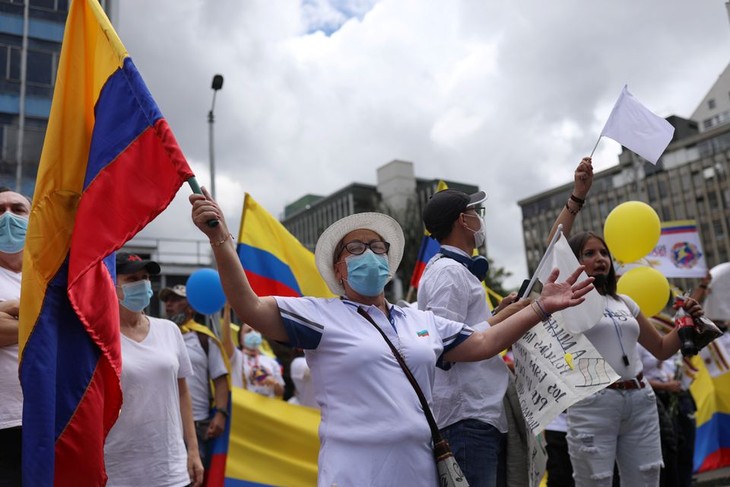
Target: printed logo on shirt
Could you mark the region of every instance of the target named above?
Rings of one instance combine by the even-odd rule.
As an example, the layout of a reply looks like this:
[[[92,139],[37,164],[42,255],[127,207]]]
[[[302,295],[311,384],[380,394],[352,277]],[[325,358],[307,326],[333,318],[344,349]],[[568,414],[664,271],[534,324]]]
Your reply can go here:
[[[429,336],[429,332],[428,331],[424,329],[425,330],[418,331],[417,334],[418,337],[427,337]]]

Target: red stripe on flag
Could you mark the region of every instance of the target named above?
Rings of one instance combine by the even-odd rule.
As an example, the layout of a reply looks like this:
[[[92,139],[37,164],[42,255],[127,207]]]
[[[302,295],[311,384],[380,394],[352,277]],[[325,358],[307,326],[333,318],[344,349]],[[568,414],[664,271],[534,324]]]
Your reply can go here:
[[[708,455],[704,460],[697,473],[705,472],[730,466],[730,448],[721,448]]]
[[[107,478],[104,468],[99,468],[104,466],[103,448],[107,431],[89,425],[101,425],[99,403],[117,408],[111,423],[106,417],[103,424],[113,424],[118,414],[122,399],[117,376],[107,360],[102,356],[82,399],[72,419],[57,440],[55,446],[55,460],[54,485],[64,487],[77,487],[79,479],[84,479],[87,485],[105,485]],[[111,412],[111,408],[104,408],[105,413]],[[84,458],[84,462],[79,462],[78,458]]]
[[[300,293],[279,281],[264,277],[249,271],[245,271],[246,275],[251,286],[255,293],[259,296],[273,296],[296,297],[301,297]]]

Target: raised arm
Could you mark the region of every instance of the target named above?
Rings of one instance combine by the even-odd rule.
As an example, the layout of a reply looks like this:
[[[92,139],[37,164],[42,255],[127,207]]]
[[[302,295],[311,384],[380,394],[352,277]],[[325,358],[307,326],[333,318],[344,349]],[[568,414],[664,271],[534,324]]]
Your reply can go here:
[[[218,205],[211,197],[207,190],[203,188],[204,195],[193,194],[189,197],[192,207],[192,218],[194,223],[210,240],[224,292],[230,304],[240,318],[266,336],[278,341],[287,341],[288,337],[282,322],[276,302],[272,297],[259,298],[252,289],[246,277],[235,248],[235,243],[223,217],[223,213]],[[219,224],[213,227],[208,226],[207,222],[214,219],[218,220]]]
[[[555,283],[559,273],[558,269],[553,270],[539,298],[528,306],[487,329],[473,334],[463,342],[444,355],[444,360],[449,362],[485,360],[494,356],[506,349],[520,338],[535,325],[543,320],[551,313],[583,303],[585,294],[593,289],[593,277],[577,283],[575,282],[585,267],[579,266],[565,282]]]
[[[593,181],[593,176],[592,159],[589,157],[584,157],[581,161],[576,169],[574,176],[574,184],[571,196],[566,203],[554,224],[546,241],[549,243],[557,230],[559,224],[563,224],[563,233],[567,238],[570,234],[574,222],[577,215],[584,203]]]

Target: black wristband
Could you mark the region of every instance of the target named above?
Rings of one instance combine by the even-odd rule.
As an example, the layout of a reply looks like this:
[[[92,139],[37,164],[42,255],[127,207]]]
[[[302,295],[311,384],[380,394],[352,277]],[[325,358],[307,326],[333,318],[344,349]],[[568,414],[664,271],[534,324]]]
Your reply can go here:
[[[217,413],[221,413],[224,417],[228,418],[229,417],[229,413],[228,413],[227,409],[217,408],[216,411]]]
[[[577,197],[571,193],[570,198],[572,200],[582,206],[585,202],[585,200]]]

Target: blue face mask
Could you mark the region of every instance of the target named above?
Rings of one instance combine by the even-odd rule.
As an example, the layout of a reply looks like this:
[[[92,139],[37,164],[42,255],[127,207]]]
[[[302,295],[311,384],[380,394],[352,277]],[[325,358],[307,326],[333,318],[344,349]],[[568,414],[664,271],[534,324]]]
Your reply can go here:
[[[148,306],[153,293],[151,283],[147,278],[136,282],[124,284],[121,287],[124,297],[120,302],[122,306],[123,306],[131,311],[140,312]]]
[[[258,349],[262,342],[262,334],[256,331],[251,331],[244,336],[244,346],[249,349]]]
[[[390,278],[389,265],[386,255],[376,255],[369,249],[360,255],[349,256],[345,260],[348,272],[347,277],[347,282],[352,289],[361,295],[371,297],[377,296],[382,293],[385,285]]]
[[[7,211],[0,216],[0,251],[6,253],[16,253],[21,251],[24,246],[28,222],[28,218],[17,215],[9,211]]]

